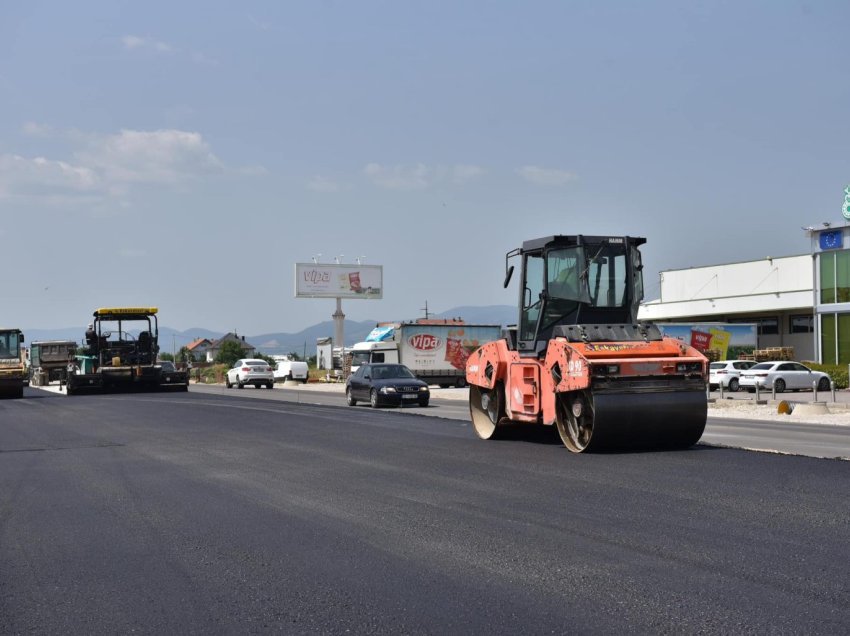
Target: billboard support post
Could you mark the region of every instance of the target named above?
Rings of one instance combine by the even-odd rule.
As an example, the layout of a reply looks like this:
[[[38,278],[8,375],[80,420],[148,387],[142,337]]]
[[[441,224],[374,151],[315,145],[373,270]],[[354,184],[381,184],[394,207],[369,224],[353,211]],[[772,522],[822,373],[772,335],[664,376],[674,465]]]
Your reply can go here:
[[[344,321],[345,315],[342,310],[342,299],[338,297],[336,299],[336,310],[332,316],[334,321],[334,346],[338,346],[342,348],[343,361],[344,359]]]

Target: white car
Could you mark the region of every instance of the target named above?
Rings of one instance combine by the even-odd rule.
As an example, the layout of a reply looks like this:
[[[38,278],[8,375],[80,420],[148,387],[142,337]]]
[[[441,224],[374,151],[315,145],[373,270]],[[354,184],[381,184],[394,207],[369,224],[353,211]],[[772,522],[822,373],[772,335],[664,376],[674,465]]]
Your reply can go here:
[[[304,383],[308,382],[308,364],[302,361],[284,360],[278,360],[274,372],[274,379],[278,382],[298,380]]]
[[[712,390],[720,386],[732,392],[737,392],[739,389],[739,379],[742,371],[749,369],[756,364],[754,361],[740,360],[728,360],[710,363],[709,372],[709,383]]]
[[[228,389],[235,385],[241,390],[246,384],[250,384],[258,388],[264,386],[269,389],[272,389],[274,384],[274,377],[272,369],[266,361],[261,359],[241,359],[236,362],[232,368],[227,371],[225,378],[225,384]]]
[[[739,381],[741,387],[754,392],[757,385],[762,390],[770,390],[774,387],[777,393],[781,393],[787,390],[812,390],[814,382],[818,391],[828,391],[831,387],[830,377],[825,373],[812,370],[797,362],[776,361],[772,362],[762,362],[741,373]]]

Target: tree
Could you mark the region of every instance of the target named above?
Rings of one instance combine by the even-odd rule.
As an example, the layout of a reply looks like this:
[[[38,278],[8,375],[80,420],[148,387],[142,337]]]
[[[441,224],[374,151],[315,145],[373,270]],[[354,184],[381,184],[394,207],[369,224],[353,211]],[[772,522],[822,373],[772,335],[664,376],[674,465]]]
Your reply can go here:
[[[241,345],[235,341],[230,340],[223,342],[214,361],[220,364],[224,364],[230,367],[238,360],[243,357],[244,352]]]
[[[159,359],[163,361],[169,361],[173,362],[174,360],[174,356],[170,353],[165,352],[161,352],[159,355]]]
[[[193,359],[191,353],[186,346],[182,346],[178,352],[177,357],[177,361],[183,363],[187,363]]]

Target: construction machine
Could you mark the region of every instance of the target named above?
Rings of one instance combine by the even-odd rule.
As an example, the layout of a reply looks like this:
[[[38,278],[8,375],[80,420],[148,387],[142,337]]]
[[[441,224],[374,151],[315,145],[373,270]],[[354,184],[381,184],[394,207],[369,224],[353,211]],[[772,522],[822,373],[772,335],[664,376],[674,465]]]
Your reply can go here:
[[[68,366],[75,361],[77,345],[74,340],[50,340],[48,341],[33,341],[30,345],[30,362],[29,377],[31,386],[43,386],[48,385],[53,381],[64,382],[67,378]]]
[[[509,262],[516,257],[521,265],[518,323],[503,331],[503,338],[484,345],[471,354],[466,366],[471,418],[475,432],[481,439],[494,439],[513,425],[555,425],[564,445],[572,452],[658,448],[688,448],[701,438],[707,418],[707,358],[687,343],[664,336],[655,324],[637,322],[638,307],[643,297],[641,247],[645,238],[571,235],[556,235],[528,241],[506,255],[505,288],[509,283],[515,267]]]
[[[85,389],[145,389],[166,390],[171,383],[167,381],[157,360],[159,350],[157,312],[157,307],[113,307],[96,309],[93,314],[93,320],[86,332],[86,348],[82,354],[79,350],[75,363],[69,369],[67,377],[67,393],[71,395]],[[181,385],[182,390],[188,390],[188,383]]]
[[[0,397],[22,398],[24,385],[28,383],[28,374],[25,361],[25,352],[23,348],[24,335],[19,328],[0,328]]]

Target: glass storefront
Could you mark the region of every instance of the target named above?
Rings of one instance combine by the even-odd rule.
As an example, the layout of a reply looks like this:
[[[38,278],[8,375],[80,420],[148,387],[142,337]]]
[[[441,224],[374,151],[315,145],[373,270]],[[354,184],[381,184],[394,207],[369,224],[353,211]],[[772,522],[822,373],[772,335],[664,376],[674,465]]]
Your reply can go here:
[[[847,306],[850,301],[850,249],[835,249],[821,240],[818,254],[818,279],[819,286],[816,297],[819,301],[817,311],[820,321],[820,339],[821,361],[825,364],[850,364],[850,313]]]

